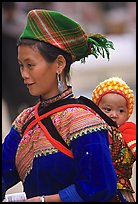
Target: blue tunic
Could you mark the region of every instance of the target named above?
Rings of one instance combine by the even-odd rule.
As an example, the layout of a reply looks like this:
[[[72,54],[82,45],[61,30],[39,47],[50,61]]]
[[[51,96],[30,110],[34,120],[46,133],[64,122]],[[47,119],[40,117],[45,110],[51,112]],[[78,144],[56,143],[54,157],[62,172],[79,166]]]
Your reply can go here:
[[[88,114],[90,115],[89,111],[76,108],[73,108],[65,111],[61,114],[53,116],[52,121],[58,123],[57,128],[59,132],[67,132],[63,136],[67,138],[67,141],[70,145],[74,158],[71,158],[51,146],[46,152],[45,149],[46,145],[49,145],[46,138],[39,129],[40,128],[38,124],[34,127],[38,132],[33,135],[35,132],[30,132],[30,135],[22,136],[20,131],[21,129],[21,124],[26,121],[22,119],[26,112],[29,115],[33,113],[33,109],[29,108],[18,117],[18,123],[14,124],[6,137],[2,146],[2,188],[3,194],[11,187],[22,180],[24,189],[28,199],[35,196],[58,194],[63,202],[110,202],[116,193],[117,191],[117,177],[113,166],[109,148],[108,133],[100,119],[94,119],[97,117],[92,115],[95,124],[90,125],[90,121],[84,121]],[[39,151],[38,144],[41,148],[41,152]],[[74,129],[71,129],[74,123],[75,124]],[[73,117],[75,112],[79,113]],[[77,120],[77,125],[73,122]],[[24,154],[20,153],[25,150]],[[77,115],[81,115],[80,119]],[[60,126],[62,122],[63,127]],[[41,137],[43,138],[41,143]],[[42,147],[44,143],[45,147]],[[68,122],[68,127],[66,122]]]

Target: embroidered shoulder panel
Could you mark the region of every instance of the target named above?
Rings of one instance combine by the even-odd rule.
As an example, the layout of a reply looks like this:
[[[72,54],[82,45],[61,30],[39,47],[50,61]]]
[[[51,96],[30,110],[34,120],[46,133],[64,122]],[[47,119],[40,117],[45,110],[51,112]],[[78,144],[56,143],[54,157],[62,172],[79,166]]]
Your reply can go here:
[[[76,107],[78,108],[69,108],[64,111],[59,112],[52,115],[51,118],[53,122],[59,133],[67,143],[69,145],[72,140],[78,137],[91,132],[96,131],[107,128],[105,124],[102,120],[97,117],[92,113],[88,110],[86,110]],[[34,158],[43,155],[51,154],[55,153],[59,151],[51,144],[44,133],[41,129],[38,123],[35,126],[24,135],[23,135],[18,148],[16,156],[16,166],[18,170],[21,180],[24,181],[26,177],[30,172],[33,167],[33,162]],[[34,116],[34,108],[28,109],[27,109],[21,114],[17,118],[14,123],[14,126],[19,130],[17,131],[21,132],[22,125],[26,122],[33,116]]]
[[[21,112],[17,117],[12,124],[12,125],[14,128],[15,129],[18,131],[21,136],[23,136],[21,134],[23,125],[31,118],[34,116],[34,110],[35,106],[31,107],[30,107]]]
[[[52,117],[53,122],[58,131],[63,138],[66,142],[69,145],[72,140],[77,138],[85,134],[91,133],[95,131],[98,131],[102,129],[107,129],[107,125],[98,117],[88,110],[85,110],[82,108],[75,107],[77,108],[69,108],[67,109],[63,112],[59,112],[58,114],[54,114]]]

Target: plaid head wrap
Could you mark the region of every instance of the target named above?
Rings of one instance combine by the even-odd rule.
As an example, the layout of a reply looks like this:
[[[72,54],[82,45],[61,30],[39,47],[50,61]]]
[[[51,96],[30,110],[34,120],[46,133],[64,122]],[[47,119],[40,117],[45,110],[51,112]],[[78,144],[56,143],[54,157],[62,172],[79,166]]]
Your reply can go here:
[[[110,48],[115,49],[113,48],[113,44],[112,42],[107,40],[106,37],[100,34],[95,34],[87,35],[85,31],[83,30],[79,24],[61,13],[49,10],[40,9],[36,9],[30,11],[27,16],[27,22],[23,32],[19,38],[21,39],[25,38],[36,39],[40,41],[46,42],[55,46],[71,54],[73,61],[77,61],[80,60],[85,63],[85,57],[88,57],[88,55],[92,54],[97,58],[100,54],[104,59],[106,51],[106,54],[109,61],[109,52],[108,48]]]
[[[130,88],[121,78],[117,77],[112,77],[102,82],[93,90],[92,95],[92,101],[96,103],[98,105],[101,99],[105,94],[110,93],[116,93],[121,95],[125,98],[127,102],[128,113],[129,118],[132,113],[134,108],[134,97],[133,90],[130,89]]]

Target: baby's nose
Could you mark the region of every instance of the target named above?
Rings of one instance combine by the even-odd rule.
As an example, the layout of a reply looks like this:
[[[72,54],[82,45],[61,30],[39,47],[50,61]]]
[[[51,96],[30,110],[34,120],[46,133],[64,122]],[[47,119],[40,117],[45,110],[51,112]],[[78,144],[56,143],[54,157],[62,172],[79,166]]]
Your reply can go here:
[[[112,117],[118,117],[118,115],[116,111],[112,111]]]

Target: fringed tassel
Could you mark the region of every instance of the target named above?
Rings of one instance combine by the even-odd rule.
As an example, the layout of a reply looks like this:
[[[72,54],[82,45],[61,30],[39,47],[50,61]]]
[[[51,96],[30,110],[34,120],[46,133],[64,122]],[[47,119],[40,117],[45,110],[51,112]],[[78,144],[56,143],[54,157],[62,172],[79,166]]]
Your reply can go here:
[[[99,55],[100,54],[104,59],[105,57],[105,52],[107,56],[108,61],[109,59],[109,53],[110,55],[108,48],[114,49],[113,44],[112,42],[107,40],[106,37],[100,34],[90,34],[92,35],[88,35],[88,47],[90,48],[91,52],[90,54],[93,54],[97,59]]]

